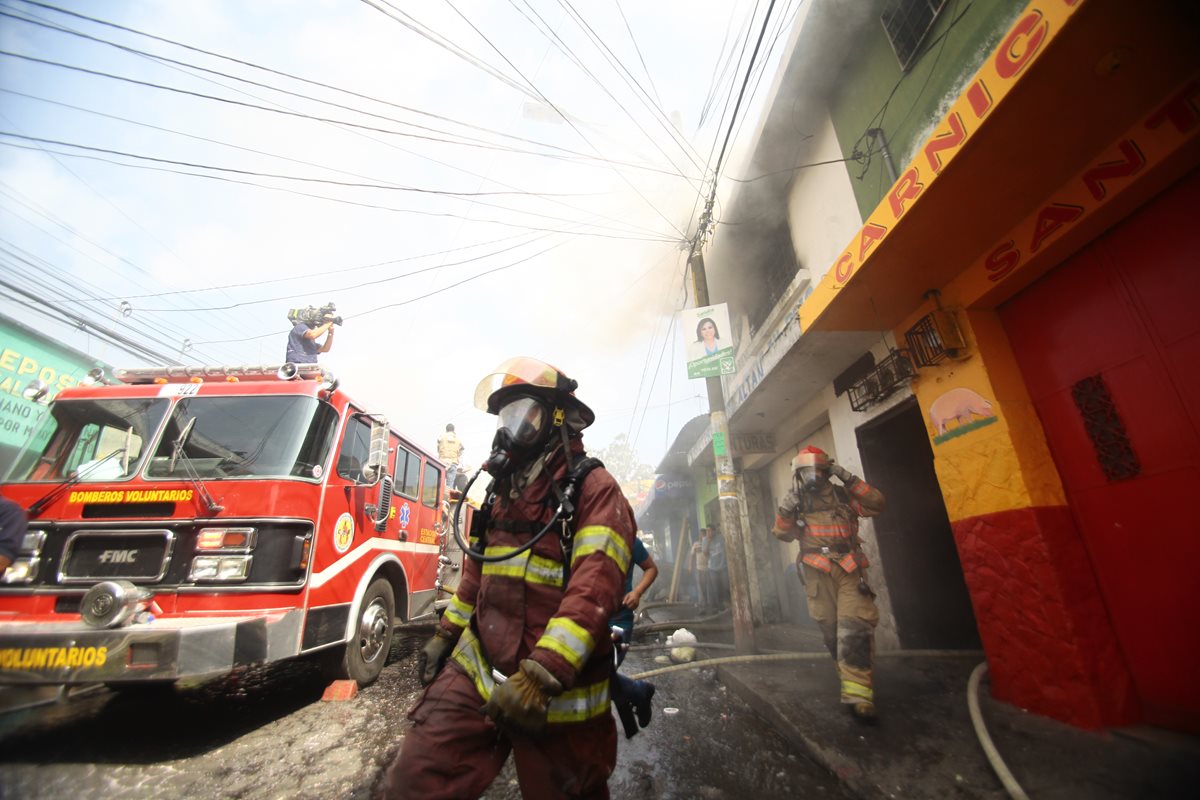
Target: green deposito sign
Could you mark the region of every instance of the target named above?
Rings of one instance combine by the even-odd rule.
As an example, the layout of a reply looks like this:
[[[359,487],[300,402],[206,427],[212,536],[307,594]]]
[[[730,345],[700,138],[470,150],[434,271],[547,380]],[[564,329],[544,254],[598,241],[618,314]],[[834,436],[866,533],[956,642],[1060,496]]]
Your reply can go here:
[[[61,390],[77,384],[92,368],[106,366],[94,358],[62,346],[14,321],[0,315],[0,447],[17,449],[24,445],[46,409],[46,403]],[[48,392],[39,402],[24,398],[23,391],[36,380],[40,380],[48,386]],[[0,463],[0,468],[6,467],[7,463]]]

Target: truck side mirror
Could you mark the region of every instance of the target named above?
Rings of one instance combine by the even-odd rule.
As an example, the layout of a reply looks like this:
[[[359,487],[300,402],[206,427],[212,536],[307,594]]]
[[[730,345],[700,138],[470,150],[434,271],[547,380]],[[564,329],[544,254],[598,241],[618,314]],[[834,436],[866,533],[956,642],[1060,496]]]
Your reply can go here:
[[[389,449],[389,430],[386,420],[373,419],[371,427],[370,447],[367,462],[361,469],[364,482],[372,485],[387,473],[387,457]]]

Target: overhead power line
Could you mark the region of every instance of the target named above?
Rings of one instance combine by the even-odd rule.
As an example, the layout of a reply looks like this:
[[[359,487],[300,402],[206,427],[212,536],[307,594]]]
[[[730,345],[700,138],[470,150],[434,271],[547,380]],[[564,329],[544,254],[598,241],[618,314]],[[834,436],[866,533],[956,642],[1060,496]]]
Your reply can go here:
[[[706,206],[692,243],[693,253],[703,240],[712,218],[712,207],[715,202],[718,184],[728,145],[733,132],[737,117],[753,68],[758,53],[767,29],[776,0],[771,0],[768,7],[747,68],[721,149],[713,171],[713,182]]]
[[[660,110],[665,110],[662,100],[654,83],[652,75],[646,63],[643,55],[633,31],[621,5],[620,0],[614,0],[615,5],[627,31],[636,53],[642,66],[655,97]]]
[[[674,161],[642,125],[628,108],[613,93],[605,83],[592,71],[534,7],[528,0],[521,0],[539,22],[535,22],[514,0],[509,0],[510,4],[527,22],[573,63],[585,75],[603,91],[666,160],[674,166]],[[672,126],[667,128],[668,133],[696,168],[703,172],[703,166],[689,152],[690,144],[677,133]],[[661,110],[649,106],[652,114],[662,114]],[[679,171],[690,182],[703,179],[692,179]],[[587,33],[579,21],[573,19],[578,26]],[[627,86],[630,80],[626,79]]]
[[[357,173],[240,145],[148,123],[11,89],[0,87],[0,92],[6,93],[65,108],[179,136],[271,158],[337,173],[367,179],[368,177]],[[564,201],[560,197],[531,192],[493,178],[489,178],[451,163],[445,162],[402,148],[396,148],[454,170],[510,189],[514,195],[528,196],[576,211],[591,213],[585,209]],[[632,232],[658,236],[657,231],[632,223],[625,223],[603,214],[596,214],[595,218],[620,224]],[[577,196],[591,196],[581,193]]]
[[[468,277],[446,286],[402,301],[391,303],[351,315],[346,315],[346,319],[361,318],[381,311],[406,305],[436,295],[486,276],[515,267],[563,246],[567,242],[560,242],[531,255]],[[198,344],[214,344],[235,341],[249,341],[278,336],[280,332],[276,331],[251,337],[243,337],[238,339],[205,341]]]
[[[287,300],[295,300],[300,296],[316,293],[325,293],[344,292],[371,286],[376,286],[431,272],[435,272],[445,268],[472,263],[499,255],[529,245],[553,235],[552,233],[544,233],[528,241],[522,242],[491,252],[453,262],[445,262],[396,275],[352,284],[346,284],[309,290],[298,295],[294,293],[287,295],[239,302],[226,305],[203,308],[188,309],[188,311],[209,312],[243,307]],[[140,310],[151,311],[173,311],[173,309],[156,309],[150,308]]]
[[[329,179],[250,170],[157,157],[89,145],[31,136],[8,131],[0,131],[0,135],[27,141],[55,145],[139,160],[242,175],[353,188],[365,188],[454,197],[478,197],[520,195],[531,195],[553,197],[578,196],[568,193],[535,193],[516,191],[480,191],[468,192],[431,189],[386,183],[344,181]]]
[[[532,87],[544,103],[562,118],[593,151],[600,152],[583,133],[571,118],[560,109],[526,77],[506,55],[464,15],[450,1],[446,0],[447,4],[476,31],[493,50]],[[610,164],[611,169],[657,214],[683,237],[684,232],[659,209],[622,173]]]
[[[714,168],[714,186],[712,191],[714,196],[716,191],[715,181],[719,178],[738,113],[740,109],[756,58],[765,35],[776,0],[770,0],[754,49],[751,55],[746,74],[742,82],[730,121],[730,125],[724,140]]]
[[[559,0],[560,6],[564,8],[601,54],[614,68],[622,79],[633,91],[634,95],[651,114],[657,123],[666,131],[673,142],[683,151],[685,156],[699,169],[704,169],[698,160],[699,155],[666,117],[664,112],[650,101],[649,95],[628,69],[575,7],[567,0]]]
[[[529,89],[480,59],[461,48],[422,24],[413,17],[386,0],[381,0],[387,8],[383,8],[371,0],[360,0],[362,2],[466,62],[533,100],[538,100],[537,95]]]
[[[126,347],[131,348],[130,352],[135,352],[170,365],[179,365],[180,362],[169,356],[164,355],[133,340],[120,333],[87,318],[78,315],[66,309],[60,308],[33,293],[0,278],[0,285],[36,304],[52,311],[80,327],[90,329]]]
[[[0,10],[0,16],[17,20],[105,45],[159,62],[222,77],[308,101],[325,105],[444,136],[458,137],[461,141],[435,139],[431,140],[464,145],[493,145],[498,144],[451,131],[419,124],[290,90],[279,86],[208,68],[194,63],[171,58],[91,35],[29,16],[20,16]],[[345,89],[283,73],[236,59],[231,59],[238,63],[286,76],[292,79],[314,84],[324,88],[398,108],[407,112],[437,119],[474,130],[556,151],[582,159],[594,160],[598,157],[552,144],[487,128],[414,108],[384,101]],[[157,37],[153,37],[183,47],[187,45]],[[517,150],[522,153],[540,155],[529,151]],[[405,134],[392,131],[397,135]]]
[[[311,193],[220,175],[194,172],[144,164],[132,164],[111,160],[98,155],[52,150],[40,145],[24,145],[14,142],[0,141],[0,145],[21,149],[32,150],[70,157],[94,160],[130,168],[150,170],[254,187],[267,190],[282,192],[354,206],[422,216],[468,219],[477,222],[494,224],[534,231],[555,230],[539,226],[525,225],[504,220],[485,219],[447,212],[436,212],[420,209],[400,208]],[[594,226],[597,231],[576,231],[573,235],[644,241],[677,242],[675,238],[628,235],[623,231],[602,226]],[[582,224],[578,221],[526,210],[518,210],[483,202],[476,199],[474,203],[513,213],[528,215],[566,224]],[[618,233],[602,233],[603,230],[614,230]]]

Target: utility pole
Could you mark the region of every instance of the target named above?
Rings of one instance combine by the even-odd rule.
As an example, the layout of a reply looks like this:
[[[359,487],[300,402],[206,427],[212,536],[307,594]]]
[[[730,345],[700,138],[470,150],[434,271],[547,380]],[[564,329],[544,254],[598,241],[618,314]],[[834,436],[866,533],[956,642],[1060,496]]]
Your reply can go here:
[[[746,558],[748,538],[741,524],[742,483],[730,453],[731,444],[720,377],[706,377],[718,488],[718,494],[722,531],[728,539],[726,548],[736,651],[749,654],[756,651],[755,635],[750,606],[749,575]],[[776,0],[770,0],[730,121],[713,173],[711,190],[698,224],[689,255],[696,301],[700,307],[710,304],[702,247],[711,226],[719,179],[727,150],[756,59],[765,36]]]
[[[730,438],[720,377],[706,377],[706,381],[718,488],[721,528],[726,538],[726,554],[730,580],[731,607],[736,651],[740,653],[753,653],[757,649],[750,605],[749,574],[747,563],[747,537],[742,527],[741,502],[742,491],[741,476],[736,470],[730,451]],[[689,258],[697,307],[710,305],[704,261],[699,245],[704,237],[698,235]]]

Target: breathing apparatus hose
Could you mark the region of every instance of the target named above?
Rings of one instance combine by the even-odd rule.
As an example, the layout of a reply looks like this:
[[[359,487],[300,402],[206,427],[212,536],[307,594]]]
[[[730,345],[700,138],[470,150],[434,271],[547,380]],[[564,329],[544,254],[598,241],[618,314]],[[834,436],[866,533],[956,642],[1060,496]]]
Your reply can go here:
[[[462,492],[452,515],[451,528],[457,544],[464,554],[476,561],[487,563],[494,563],[508,560],[525,552],[533,547],[561,518],[564,512],[564,506],[560,503],[553,516],[543,529],[533,536],[529,541],[512,551],[500,556],[487,556],[471,547],[463,538],[459,526],[459,521],[463,503],[472,486],[483,471],[482,465],[471,478]]]

